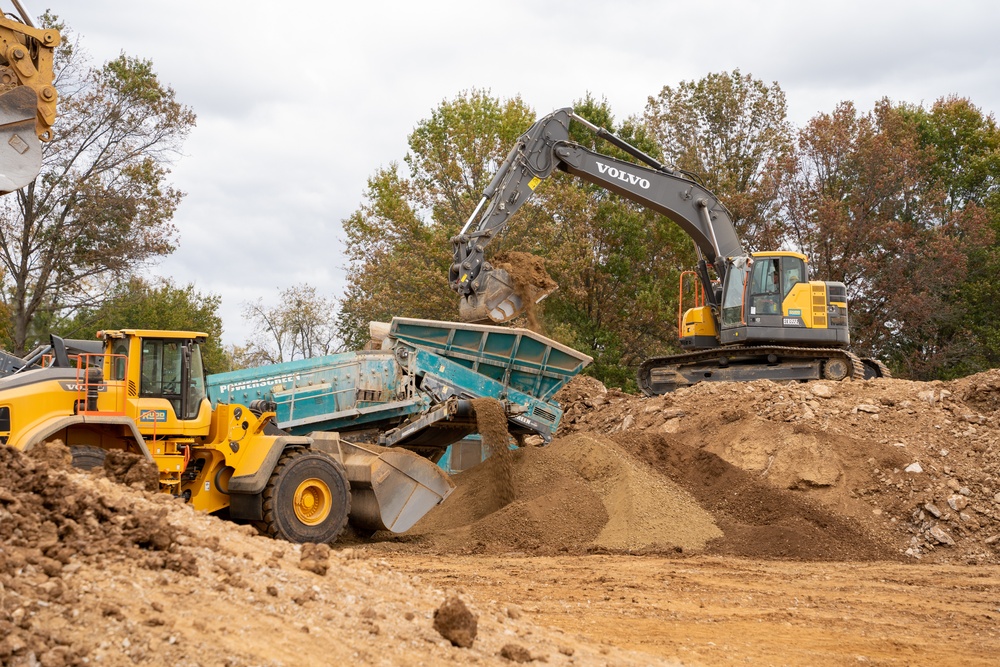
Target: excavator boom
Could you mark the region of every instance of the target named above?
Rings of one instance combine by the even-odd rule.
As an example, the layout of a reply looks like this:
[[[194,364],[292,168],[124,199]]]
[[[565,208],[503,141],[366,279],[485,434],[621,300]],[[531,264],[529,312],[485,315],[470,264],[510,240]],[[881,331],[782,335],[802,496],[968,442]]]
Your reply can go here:
[[[728,211],[711,192],[672,169],[661,164],[613,134],[588,122],[567,107],[543,117],[521,136],[484,192],[482,201],[459,235],[453,238],[454,261],[450,271],[451,285],[461,295],[460,316],[464,321],[491,320],[501,322],[512,319],[523,307],[505,270],[493,268],[484,258],[485,246],[507,226],[510,216],[530,198],[540,183],[557,169],[577,176],[668,217],[690,235],[699,251],[721,278],[726,272],[726,257],[741,256],[744,252]],[[641,165],[597,153],[569,140],[569,124],[572,119],[583,124],[600,136],[647,164]],[[713,305],[714,293],[710,286],[707,270],[702,267],[702,279]],[[488,200],[489,204],[472,229],[474,217]]]

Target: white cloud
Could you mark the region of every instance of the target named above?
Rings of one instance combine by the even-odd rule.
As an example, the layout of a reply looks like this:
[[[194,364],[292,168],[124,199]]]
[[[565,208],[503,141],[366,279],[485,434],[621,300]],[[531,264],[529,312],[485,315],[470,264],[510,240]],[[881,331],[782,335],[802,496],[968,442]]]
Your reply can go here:
[[[552,3],[511,0],[501,3],[438,0],[336,3],[307,0],[279,4],[230,0],[75,0],[53,8],[80,36],[84,47],[98,64],[123,52],[153,60],[157,72],[200,117],[173,172],[176,185],[188,193],[176,216],[182,245],[156,272],[222,295],[226,342],[241,342],[246,334],[240,304],[258,297],[277,299],[278,290],[306,280],[328,296],[340,296],[344,283],[341,221],[358,208],[367,178],[380,167],[404,158],[408,133],[442,101],[470,88],[483,88],[502,98],[519,95],[542,115],[590,93],[608,100],[619,119],[639,112],[665,86],[736,68],[769,82],[777,81],[788,95],[790,119],[798,124],[846,99],[867,110],[878,98],[928,104],[949,93],[966,96],[989,113],[1000,108],[999,51],[993,46],[1000,5],[963,0],[944,4],[927,2],[707,2],[645,1]]]

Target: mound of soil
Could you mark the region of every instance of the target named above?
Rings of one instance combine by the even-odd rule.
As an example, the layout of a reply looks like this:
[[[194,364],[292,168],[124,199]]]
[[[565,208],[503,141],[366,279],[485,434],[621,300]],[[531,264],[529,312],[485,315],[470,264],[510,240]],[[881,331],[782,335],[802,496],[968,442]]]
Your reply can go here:
[[[606,647],[541,626],[526,617],[513,618],[498,602],[478,601],[460,588],[428,586],[414,573],[399,573],[363,550],[282,543],[257,534],[257,530],[200,513],[172,496],[142,490],[143,466],[115,457],[107,472],[134,479],[130,485],[111,482],[103,469],[85,474],[69,467],[69,451],[59,443],[36,447],[27,454],[0,445],[0,664],[13,667],[94,665],[267,666],[310,664],[353,664],[406,665],[469,662],[485,665],[510,664],[500,654],[514,636],[532,656],[551,664],[593,664],[650,665],[651,656]],[[434,612],[446,601],[458,599],[478,620],[473,647],[457,647],[434,628]]]
[[[710,515],[688,494],[668,478],[635,461],[610,439],[590,434],[580,434],[558,439],[546,448],[528,447],[511,452],[514,496],[513,501],[497,511],[493,483],[497,461],[492,458],[455,477],[456,489],[447,501],[423,518],[408,535],[407,542],[437,551],[463,553],[505,553],[514,551],[534,554],[575,553],[597,550],[699,550],[722,534]]]
[[[715,518],[732,544],[713,543],[717,552],[802,558],[867,559],[884,556],[886,544],[893,553],[940,562],[1000,562],[1000,444],[996,431],[1000,401],[1000,371],[995,370],[947,383],[885,379],[831,383],[702,383],[659,397],[641,397],[603,388],[591,378],[576,378],[556,396],[566,408],[560,434],[593,433],[610,436],[691,492]],[[758,508],[751,514],[768,518],[768,525],[785,536],[797,523],[802,545],[823,544],[822,548],[800,550],[789,547],[754,547],[765,544],[760,520],[748,521],[717,505],[726,489]],[[760,489],[783,493],[766,502],[747,486],[731,478],[731,468],[746,475]],[[774,515],[769,506],[795,508],[788,514]],[[730,520],[758,527],[748,533]]]

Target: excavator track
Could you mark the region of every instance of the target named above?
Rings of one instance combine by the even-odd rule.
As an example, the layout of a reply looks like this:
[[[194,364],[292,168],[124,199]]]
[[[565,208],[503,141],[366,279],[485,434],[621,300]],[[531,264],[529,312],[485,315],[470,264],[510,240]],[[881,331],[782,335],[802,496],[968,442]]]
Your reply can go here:
[[[827,348],[772,346],[750,346],[736,345],[647,359],[638,367],[637,378],[640,389],[648,396],[658,395],[702,381],[750,381],[758,379],[771,379],[777,381],[804,381],[822,379],[833,380],[890,377],[888,369],[878,360],[863,359],[845,349]],[[844,367],[828,363],[835,360],[843,361]],[[775,361],[767,359],[772,355]]]

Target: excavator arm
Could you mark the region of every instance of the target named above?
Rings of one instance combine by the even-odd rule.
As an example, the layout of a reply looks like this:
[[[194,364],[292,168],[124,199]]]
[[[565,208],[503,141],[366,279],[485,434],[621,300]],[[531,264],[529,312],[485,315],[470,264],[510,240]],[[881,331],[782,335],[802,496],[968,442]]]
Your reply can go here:
[[[41,167],[41,144],[52,139],[51,128],[56,116],[57,93],[53,85],[54,72],[53,63],[54,50],[61,43],[58,30],[38,28],[18,0],[12,0],[20,17],[20,21],[8,15],[0,15],[0,194],[5,194],[26,186],[37,176]]]
[[[557,169],[577,176],[668,217],[692,237],[699,255],[699,271],[710,305],[719,305],[706,267],[711,263],[720,279],[726,274],[726,258],[745,255],[729,213],[711,192],[673,169],[663,165],[622,139],[580,117],[569,108],[563,108],[540,119],[520,137],[483,194],[481,201],[460,234],[453,238],[454,258],[449,277],[452,287],[460,294],[460,318],[465,321],[508,321],[525,308],[507,272],[493,267],[484,259],[484,249],[494,237],[506,228],[511,215],[531,197],[540,183]],[[569,120],[578,121],[606,140],[644,163],[638,164],[598,153],[569,140]],[[487,206],[473,228],[473,221],[488,201]]]

